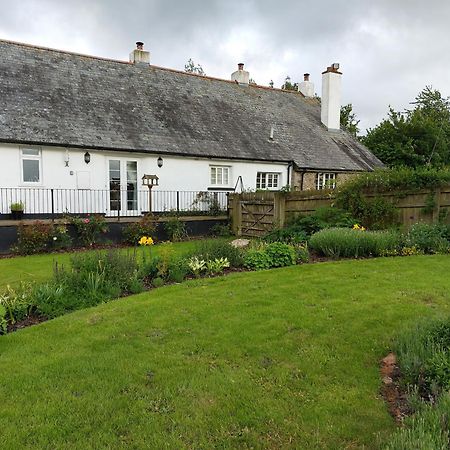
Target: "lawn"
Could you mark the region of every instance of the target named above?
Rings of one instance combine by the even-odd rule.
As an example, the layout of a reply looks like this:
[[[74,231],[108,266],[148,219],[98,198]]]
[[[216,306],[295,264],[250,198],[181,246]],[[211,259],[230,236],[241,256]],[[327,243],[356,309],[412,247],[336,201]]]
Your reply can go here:
[[[306,449],[379,448],[395,427],[380,396],[379,361],[388,351],[394,335],[423,317],[450,313],[450,255],[346,261],[306,265],[260,272],[240,273],[212,279],[202,279],[162,288],[71,314],[0,338],[0,443],[4,449],[33,448],[83,449],[124,448],[140,449],[173,448],[295,448]]]
[[[0,289],[8,284],[13,285],[23,281],[43,281],[50,278],[52,275],[55,262],[61,265],[69,264],[70,259],[74,253],[67,252],[65,253],[53,253],[0,259]],[[196,244],[197,240],[192,240],[173,244],[175,252],[181,253],[190,251]],[[153,254],[157,254],[159,250],[159,245],[155,245],[152,249]],[[122,248],[123,252],[134,251],[134,247]],[[143,251],[148,252],[148,248],[137,247],[139,253]],[[96,251],[94,250],[85,250],[88,251]]]

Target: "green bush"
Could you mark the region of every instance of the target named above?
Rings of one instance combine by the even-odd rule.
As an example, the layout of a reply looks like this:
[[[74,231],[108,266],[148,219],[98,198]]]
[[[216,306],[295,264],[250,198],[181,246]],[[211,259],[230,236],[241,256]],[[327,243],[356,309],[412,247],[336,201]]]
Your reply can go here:
[[[159,277],[157,277],[152,280],[152,286],[156,288],[158,288],[164,286],[165,282],[163,278]]]
[[[303,243],[305,244],[300,244],[294,245],[294,247],[296,254],[296,259],[297,263],[301,264],[302,263],[308,263],[310,255],[309,254],[308,243]]]
[[[69,249],[72,245],[72,239],[68,232],[68,227],[64,224],[59,224],[55,226],[54,225],[52,233],[52,238],[51,242],[54,249]]]
[[[0,319],[0,334],[6,331],[6,327],[24,319],[34,310],[34,305],[30,297],[31,285],[29,284],[21,284],[17,289],[13,289],[8,285],[5,291],[0,296],[0,306],[1,310]]]
[[[251,249],[245,254],[244,261],[244,266],[251,270],[264,270],[272,268],[272,261],[270,257],[264,249]]]
[[[188,236],[184,222],[180,220],[177,216],[171,216],[164,224],[164,228],[167,234],[169,239],[173,242],[177,242],[182,240]]]
[[[338,227],[351,227],[357,222],[349,213],[341,209],[334,207],[320,207],[313,213],[306,216],[300,215],[290,219],[284,228],[274,230],[266,235],[263,240],[267,242],[283,242],[293,244],[302,243],[306,242],[310,235],[325,228]]]
[[[155,233],[157,226],[157,219],[151,214],[145,214],[139,221],[135,222],[128,223],[126,227],[123,228],[122,233],[125,242],[134,245],[138,245],[140,239],[144,236],[149,237],[153,237]]]
[[[186,255],[188,257],[196,257],[201,260],[212,260],[226,258],[230,264],[230,266],[235,268],[242,267],[244,262],[243,257],[243,250],[233,247],[227,240],[214,240],[212,241],[199,241],[195,246],[193,250]]]
[[[265,250],[271,261],[271,267],[283,267],[296,264],[297,256],[294,247],[285,243],[276,242],[268,244]]]
[[[376,256],[380,256],[390,251],[398,249],[400,245],[400,235],[394,231],[366,231],[354,230],[346,228],[328,228],[320,231],[312,236],[309,241],[309,247],[322,255],[334,258],[347,257],[355,258],[359,257]]]
[[[17,243],[13,248],[14,252],[25,255],[39,253],[46,251],[49,247],[54,233],[53,225],[44,223],[40,221],[36,221],[29,225],[20,224],[18,227],[18,239]]]
[[[82,244],[86,246],[91,246],[95,244],[99,241],[101,234],[105,234],[108,230],[108,226],[103,215],[95,214],[83,218],[81,217],[69,217],[69,222],[75,226],[79,238]]]
[[[169,263],[167,273],[167,280],[170,282],[180,283],[188,276],[189,272],[189,267],[186,258],[173,258]]]
[[[448,227],[441,224],[430,225],[425,223],[417,223],[412,226],[406,235],[404,241],[404,245],[407,247],[415,247],[420,251],[424,253],[444,253],[448,252],[450,245],[449,241],[447,240],[448,236]]]
[[[219,223],[211,227],[211,233],[213,236],[222,237],[228,237],[232,235],[232,232],[231,227],[229,223],[225,224]]]

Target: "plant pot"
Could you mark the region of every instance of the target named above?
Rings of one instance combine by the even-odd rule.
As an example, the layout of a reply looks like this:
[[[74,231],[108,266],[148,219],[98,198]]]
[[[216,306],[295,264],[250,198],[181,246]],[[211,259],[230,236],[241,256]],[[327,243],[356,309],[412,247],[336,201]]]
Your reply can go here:
[[[24,211],[16,210],[15,211],[11,211],[11,219],[14,220],[22,220],[23,218]]]

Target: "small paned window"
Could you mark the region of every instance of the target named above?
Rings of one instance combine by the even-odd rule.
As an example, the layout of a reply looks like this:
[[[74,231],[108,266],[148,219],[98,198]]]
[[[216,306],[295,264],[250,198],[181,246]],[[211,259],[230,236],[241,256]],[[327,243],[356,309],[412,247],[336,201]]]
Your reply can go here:
[[[276,189],[279,187],[280,175],[279,173],[262,172],[258,172],[257,174],[256,183],[256,188],[259,189]]]
[[[334,189],[336,186],[336,173],[317,173],[316,176],[316,188],[317,190],[328,189]]]
[[[227,186],[229,185],[230,173],[230,167],[226,166],[211,166],[210,169],[210,182],[212,186]]]

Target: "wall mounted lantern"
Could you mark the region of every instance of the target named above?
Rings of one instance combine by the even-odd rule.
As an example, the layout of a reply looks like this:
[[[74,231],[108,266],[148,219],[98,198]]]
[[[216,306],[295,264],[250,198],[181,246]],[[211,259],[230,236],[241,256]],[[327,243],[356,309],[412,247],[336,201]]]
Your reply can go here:
[[[159,157],[157,160],[157,164],[160,169],[163,165],[163,161],[162,157]]]
[[[151,191],[154,186],[158,186],[159,185],[158,181],[159,177],[155,175],[144,175],[142,178],[142,184],[143,186],[147,186],[149,189],[149,213],[153,212],[152,211],[152,198]]]
[[[84,160],[86,164],[89,164],[91,159],[91,156],[89,152],[86,152],[84,155]]]

